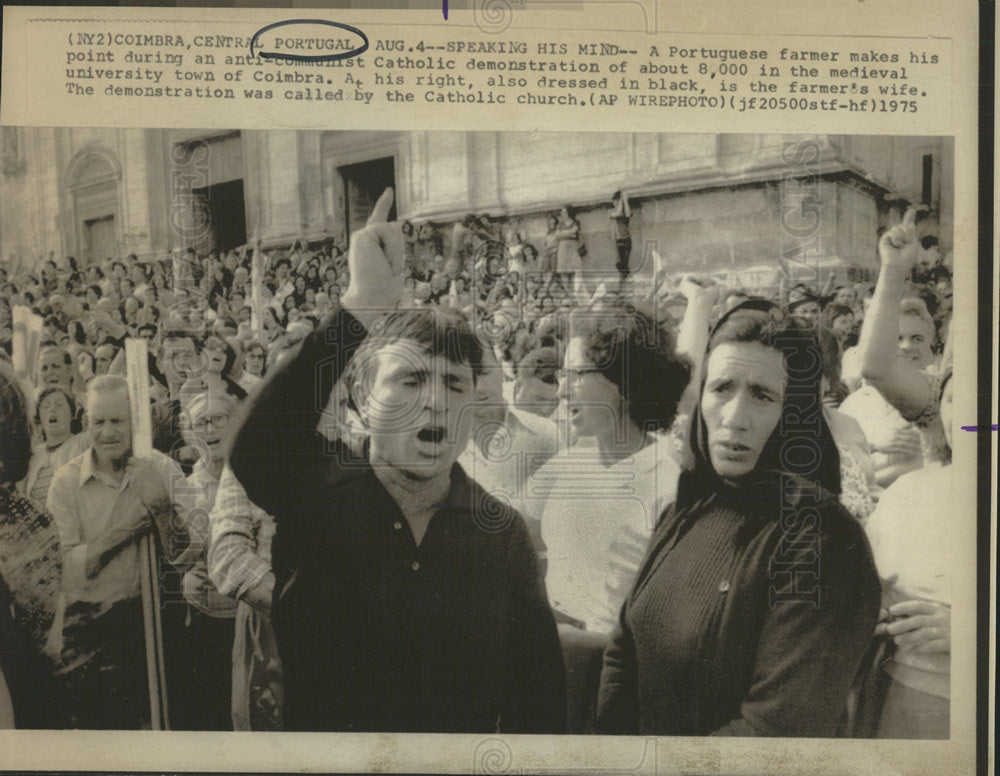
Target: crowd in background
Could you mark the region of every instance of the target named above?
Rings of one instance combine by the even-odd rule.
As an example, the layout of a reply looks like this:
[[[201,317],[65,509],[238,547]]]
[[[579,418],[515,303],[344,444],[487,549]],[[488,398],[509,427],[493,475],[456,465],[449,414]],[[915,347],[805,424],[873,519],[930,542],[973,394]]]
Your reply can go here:
[[[630,274],[629,202],[618,192],[608,213],[617,251],[595,270],[571,205],[551,214],[541,244],[526,242],[513,220],[470,214],[452,227],[402,221],[400,309],[456,313],[484,344],[475,386],[476,422],[457,462],[484,491],[523,516],[546,591],[565,667],[566,721],[544,732],[631,732],[948,737],[950,590],[946,560],[949,491],[951,260],[927,234],[904,260],[897,245],[916,239],[911,215],[881,236],[882,266],[876,283],[854,283],[834,270],[812,285],[787,275],[772,288],[723,287],[711,278],[673,275],[667,248],[643,273]],[[229,467],[224,444],[262,385],[335,316],[359,266],[331,240],[298,240],[287,246],[247,246],[203,255],[189,249],[159,261],[120,256],[85,267],[69,256],[10,273],[0,266],[0,358],[14,357],[14,309],[22,306],[43,319],[34,363],[0,365],[0,424],[3,430],[0,634],[6,697],[18,727],[142,728],[151,725],[138,590],[138,537],[158,536],[171,728],[205,730],[315,729],[302,715],[287,716],[281,641],[272,624],[272,605],[285,580],[272,567],[271,544],[282,523],[250,498],[255,486]],[[696,688],[670,645],[690,650],[696,632],[678,634],[671,623],[648,625],[656,610],[699,623],[705,611],[675,591],[706,570],[689,559],[734,539],[678,526],[719,520],[720,497],[731,485],[699,433],[713,423],[707,392],[719,353],[753,345],[780,350],[778,330],[814,341],[821,358],[822,427],[830,431],[829,478],[817,477],[866,538],[882,589],[863,588],[866,558],[830,550],[822,574],[852,576],[859,586],[840,621],[732,625],[727,638],[750,630],[760,638],[761,653],[749,672],[774,669],[775,687],[745,689],[738,722],[717,715],[727,686],[739,686],[741,673],[717,653],[741,644],[720,637],[713,656],[725,670],[697,669]],[[154,455],[130,458],[125,343],[139,337],[147,344]],[[847,623],[861,623],[853,664],[825,668],[847,684],[820,688],[790,669],[764,635],[771,628],[821,670]],[[318,430],[362,453],[367,425],[348,372],[332,392]],[[800,731],[793,719],[825,703],[823,692],[842,693],[832,720]],[[735,559],[733,568],[713,568],[711,584],[726,592],[747,568]],[[806,696],[773,712],[782,691]],[[730,440],[730,461],[744,456],[744,443]],[[258,308],[252,282],[255,262],[261,274]],[[668,556],[669,580],[653,560]],[[820,509],[828,526],[840,518]]]

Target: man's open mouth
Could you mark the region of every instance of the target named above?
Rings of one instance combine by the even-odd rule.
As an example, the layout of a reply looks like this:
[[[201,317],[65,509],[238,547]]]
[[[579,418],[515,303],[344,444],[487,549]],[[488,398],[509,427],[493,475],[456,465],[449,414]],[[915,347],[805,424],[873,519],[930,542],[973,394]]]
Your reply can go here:
[[[420,429],[417,434],[419,441],[437,444],[441,443],[445,437],[445,429],[440,426],[430,426]]]

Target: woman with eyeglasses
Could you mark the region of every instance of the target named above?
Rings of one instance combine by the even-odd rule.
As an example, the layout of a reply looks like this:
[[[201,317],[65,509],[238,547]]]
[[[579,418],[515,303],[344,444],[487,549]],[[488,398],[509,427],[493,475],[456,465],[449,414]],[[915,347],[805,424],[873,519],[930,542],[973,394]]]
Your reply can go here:
[[[559,627],[567,670],[569,705],[569,732],[588,732],[592,727],[602,655],[660,512],[673,500],[681,459],[675,439],[669,434],[692,369],[670,327],[664,328],[651,315],[622,300],[596,304],[569,317],[567,344],[558,378],[556,418],[564,425],[569,447],[546,463],[528,483],[525,508],[532,517],[540,517],[546,564],[546,587]],[[712,302],[707,290],[692,282],[686,289],[694,327],[706,330]]]
[[[698,403],[690,424],[694,465],[680,475],[676,500],[661,517],[604,658],[597,721],[598,732],[623,734],[833,737],[838,732],[847,698],[871,638],[879,607],[879,584],[865,532],[836,500],[840,489],[838,452],[822,415],[820,396],[822,363],[812,326],[785,315],[775,304],[747,301],[722,317],[710,335]]]

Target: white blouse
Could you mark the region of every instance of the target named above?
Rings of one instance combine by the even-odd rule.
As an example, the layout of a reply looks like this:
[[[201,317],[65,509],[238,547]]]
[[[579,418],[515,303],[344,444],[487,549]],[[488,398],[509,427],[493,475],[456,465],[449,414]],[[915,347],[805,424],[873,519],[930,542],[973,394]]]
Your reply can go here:
[[[664,509],[675,500],[680,464],[674,439],[655,433],[654,441],[636,454],[607,467],[600,461],[598,447],[578,445],[554,457],[533,476],[528,495],[542,496],[541,531],[547,554],[546,586],[552,607],[584,623],[587,630],[609,634],[618,622],[619,613],[644,556],[649,539]]]

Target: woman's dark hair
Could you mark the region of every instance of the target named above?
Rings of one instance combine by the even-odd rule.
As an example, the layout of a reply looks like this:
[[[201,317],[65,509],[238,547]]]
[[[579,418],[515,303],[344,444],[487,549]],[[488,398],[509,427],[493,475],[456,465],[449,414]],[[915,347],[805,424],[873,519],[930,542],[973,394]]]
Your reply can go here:
[[[54,394],[62,395],[66,400],[70,411],[71,417],[70,430],[71,434],[77,434],[81,432],[83,427],[79,409],[72,394],[59,385],[48,385],[39,392],[35,405],[33,416],[34,423],[40,428],[43,439],[45,439],[45,431],[41,424],[40,407],[45,399]]]
[[[200,353],[204,350],[209,339],[216,339],[224,345],[225,361],[221,373],[222,378],[228,377],[237,357],[235,350],[226,340],[222,335],[210,330],[205,335],[194,340],[196,352]]]
[[[677,352],[675,336],[669,328],[662,327],[648,315],[626,302],[616,300],[599,304],[571,314],[570,337],[582,339],[584,354],[606,378],[615,384],[626,403],[629,417],[639,428],[663,430],[669,428],[676,416],[678,403],[690,379],[691,366],[687,358]]]
[[[830,328],[836,319],[845,315],[854,315],[854,311],[849,307],[836,302],[832,302],[824,306],[821,317],[821,323],[826,327]]]
[[[756,343],[782,353],[787,378],[781,417],[757,461],[755,471],[785,471],[812,481],[834,495],[840,494],[839,453],[822,411],[821,391],[824,363],[821,348],[814,328],[788,315],[777,304],[756,299],[742,303],[721,317],[711,333],[706,353],[706,362],[715,348],[724,343]],[[707,451],[707,430],[701,417],[699,400],[692,430],[692,441],[697,467],[711,466]]]
[[[246,391],[229,376],[237,358],[236,351],[222,335],[210,331],[203,336],[193,339],[196,352],[200,354],[205,348],[205,344],[210,337],[218,340],[224,345],[225,359],[220,375],[227,387],[227,391],[237,399],[241,401],[248,397]]]
[[[575,220],[577,212],[575,207],[567,204],[562,206],[562,209],[564,209],[571,220]]]
[[[0,484],[20,482],[27,475],[31,454],[31,431],[28,419],[29,405],[25,394],[13,371],[13,367],[4,360],[0,360]]]

